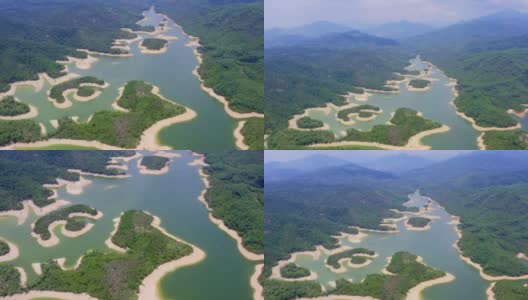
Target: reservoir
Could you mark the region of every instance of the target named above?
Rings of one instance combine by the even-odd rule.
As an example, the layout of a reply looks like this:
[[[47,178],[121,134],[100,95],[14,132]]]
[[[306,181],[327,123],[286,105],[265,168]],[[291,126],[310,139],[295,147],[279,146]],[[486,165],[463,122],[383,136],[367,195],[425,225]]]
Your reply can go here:
[[[375,119],[367,121],[358,120],[354,117],[355,124],[345,125],[339,122],[337,118],[337,112],[333,107],[329,113],[318,110],[309,111],[308,115],[312,118],[324,122],[337,137],[343,137],[346,129],[353,128],[363,131],[369,131],[373,126],[386,123],[392,118],[392,114],[399,108],[406,107],[421,112],[425,118],[447,125],[452,129],[447,132],[428,136],[422,139],[422,143],[436,149],[456,149],[460,150],[471,149],[478,149],[477,140],[479,133],[466,121],[456,115],[455,109],[450,103],[455,97],[449,78],[437,67],[432,66],[431,72],[427,77],[431,82],[431,88],[423,91],[410,91],[407,86],[407,81],[398,83],[400,93],[389,93],[373,92],[367,101],[358,101],[353,98],[348,101],[356,105],[368,104],[380,107],[382,111]],[[407,70],[423,71],[430,66],[418,57],[411,60]]]
[[[433,219],[429,230],[421,231],[407,230],[405,226],[406,219],[395,222],[399,233],[383,233],[360,230],[368,235],[360,241],[356,240],[350,240],[346,237],[340,239],[342,245],[357,248],[363,247],[373,251],[378,255],[369,265],[359,268],[351,268],[346,263],[341,265],[347,267],[346,272],[339,274],[331,271],[325,264],[328,254],[322,253],[318,259],[314,259],[312,255],[298,255],[295,263],[318,274],[318,280],[327,290],[332,289],[333,282],[342,278],[349,279],[357,283],[361,282],[368,274],[379,273],[388,263],[387,259],[399,251],[406,251],[422,257],[425,264],[449,273],[455,276],[455,280],[445,284],[436,285],[424,290],[422,294],[424,300],[464,299],[473,300],[486,299],[486,290],[489,286],[488,282],[481,278],[478,271],[461,260],[459,254],[453,246],[458,240],[454,224],[450,223],[453,219],[438,203],[432,202],[427,213]],[[409,201],[404,204],[407,206],[424,206],[430,199],[422,196],[417,192],[409,196]]]
[[[56,108],[47,98],[47,92],[51,89],[51,85],[46,81],[41,91],[36,91],[32,86],[20,86],[16,89],[15,96],[23,102],[32,105],[38,109],[38,116],[34,117],[35,122],[43,124],[48,133],[53,132],[55,128],[50,121],[60,119],[64,117],[78,117],[78,122],[87,122],[91,115],[101,110],[113,110],[112,104],[118,96],[118,88],[122,87],[130,80],[141,80],[159,87],[161,95],[168,99],[191,109],[197,113],[197,117],[187,122],[175,124],[165,128],[159,133],[159,143],[177,149],[192,149],[196,151],[205,150],[211,151],[215,150],[236,149],[233,133],[238,122],[227,115],[222,104],[210,96],[201,89],[199,80],[191,73],[199,63],[193,52],[193,48],[186,46],[191,40],[170,18],[168,24],[169,31],[161,33],[166,36],[172,36],[178,39],[169,39],[167,52],[158,54],[142,53],[139,48],[141,41],[135,41],[129,45],[132,56],[126,57],[95,56],[99,59],[88,68],[78,69],[74,63],[68,64],[69,71],[82,76],[94,76],[109,83],[109,87],[102,89],[101,95],[92,100],[84,102],[74,100],[71,94],[67,97],[74,105],[64,109]],[[139,24],[157,26],[162,22],[164,17],[151,10],[144,13],[145,17]],[[143,38],[150,38],[155,36],[144,33],[138,33]],[[60,147],[70,149],[70,147]]]
[[[6,263],[24,268],[28,276],[28,284],[38,276],[30,266],[34,263],[65,257],[67,267],[73,266],[79,257],[89,249],[97,249],[103,251],[111,251],[104,243],[114,228],[113,219],[118,217],[124,210],[135,209],[145,210],[161,218],[161,225],[170,233],[195,245],[204,251],[208,257],[197,264],[174,271],[163,278],[159,286],[161,292],[165,299],[252,299],[253,291],[250,285],[250,278],[254,271],[256,263],[245,259],[238,250],[236,242],[209,220],[207,209],[197,198],[205,187],[198,172],[201,167],[188,165],[197,158],[190,152],[177,152],[182,157],[174,157],[168,173],[160,175],[147,175],[139,173],[136,159],[127,163],[129,178],[116,179],[87,176],[82,176],[92,181],[80,195],[69,194],[63,186],[58,191],[58,199],[63,199],[75,204],[85,204],[95,208],[104,214],[102,218],[91,222],[96,225],[84,235],[74,238],[69,238],[62,235],[60,226],[55,227],[55,233],[60,239],[60,244],[49,248],[41,247],[31,235],[31,225],[38,217],[31,213],[23,225],[18,225],[15,217],[0,218],[0,236],[17,245],[21,254],[16,260]]]

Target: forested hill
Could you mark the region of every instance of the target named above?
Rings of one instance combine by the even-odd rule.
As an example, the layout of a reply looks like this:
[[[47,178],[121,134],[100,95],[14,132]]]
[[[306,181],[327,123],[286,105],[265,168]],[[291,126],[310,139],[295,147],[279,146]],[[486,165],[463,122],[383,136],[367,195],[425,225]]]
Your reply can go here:
[[[213,211],[214,216],[224,221],[227,227],[238,232],[242,238],[244,247],[248,250],[255,253],[263,253],[264,249],[263,227],[264,217],[264,184],[263,151],[234,151],[228,152],[206,153],[206,163],[210,165],[204,169],[209,176],[210,187],[205,195],[206,200]]]
[[[265,247],[266,265],[266,272],[281,259],[287,258],[290,253],[300,251],[313,249],[317,245],[323,245],[328,248],[335,247],[336,239],[330,237],[342,231],[351,232],[350,226],[358,226],[366,228],[381,229],[379,225],[384,217],[396,216],[388,209],[395,208],[404,209],[400,204],[407,200],[407,194],[413,190],[404,186],[390,184],[396,178],[392,174],[368,169],[349,163],[343,165],[306,170],[296,169],[297,173],[293,176],[280,180],[266,181],[265,206],[265,242],[270,247]],[[274,174],[269,174],[266,167],[266,179]],[[288,166],[288,170],[293,170],[293,166]]]
[[[384,83],[394,77],[394,72],[402,72],[411,57],[408,52],[392,47],[341,49],[332,48],[332,44],[323,47],[290,47],[270,49],[266,50],[266,70],[265,74],[266,96],[266,131],[269,132],[287,127],[287,122],[293,115],[302,113],[305,108],[324,106],[328,102],[339,104],[345,103],[342,95],[354,90],[354,87],[362,87],[374,89],[385,89]]]
[[[405,41],[406,46],[441,68],[449,76],[458,80],[459,96],[456,103],[460,111],[475,119],[478,125],[486,127],[509,127],[518,123],[506,112],[510,108],[520,112],[525,108],[521,105],[528,103],[528,84],[526,77],[528,66],[525,59],[528,54],[528,14],[512,11],[507,11],[454,25]]]
[[[79,179],[78,173],[71,173],[66,170],[71,169],[79,169],[88,172],[111,175],[120,174],[119,170],[106,168],[111,157],[134,155],[134,151],[5,151],[0,154],[0,211],[15,209],[22,209],[21,201],[31,199],[38,206],[44,206],[51,203],[56,200],[48,200],[48,197],[52,194],[50,190],[44,188],[42,184],[52,184],[56,183],[56,178],[61,178],[66,180],[75,181]]]
[[[0,34],[3,38],[0,42],[0,92],[8,90],[8,83],[24,80],[37,79],[36,74],[43,71],[54,77],[60,76],[63,66],[56,64],[55,60],[63,60],[67,56],[83,57],[87,54],[76,52],[77,47],[100,52],[113,52],[118,51],[110,48],[115,38],[131,38],[135,35],[120,30],[122,28],[137,28],[136,22],[142,18],[142,12],[154,5],[159,12],[166,14],[184,27],[185,31],[192,35],[201,37],[201,50],[204,60],[200,73],[208,86],[227,98],[233,110],[241,112],[263,112],[263,0],[95,0],[91,1],[77,0],[51,0],[43,1],[21,0],[5,0],[0,3]]]
[[[77,0],[58,0],[42,1],[20,0],[6,0],[0,2],[0,58],[0,92],[7,90],[9,83],[22,80],[37,79],[36,74],[43,71],[54,77],[59,77],[63,67],[57,64],[55,60],[64,60],[66,55],[80,57],[85,56],[74,49],[81,48],[101,52],[111,52],[112,41],[117,38],[130,38],[130,34],[120,30],[125,27],[136,28],[135,22],[142,18],[142,12],[148,8],[147,0],[114,0],[110,1],[98,0],[89,1]]]
[[[264,94],[263,77],[264,61],[263,0],[154,0],[154,5],[158,11],[167,15],[183,27],[186,32],[194,36],[200,37],[200,42],[203,46],[199,50],[204,56],[203,64],[199,71],[207,86],[212,87],[217,93],[226,97],[232,109],[239,112],[263,112],[264,108],[263,98]]]
[[[407,182],[412,185],[421,187],[422,194],[432,197],[447,209],[450,213],[461,217],[463,236],[459,244],[464,254],[483,266],[484,270],[491,275],[506,275],[517,276],[521,274],[528,274],[528,264],[524,263],[515,256],[521,252],[528,252],[528,236],[525,231],[528,226],[526,215],[528,211],[528,162],[526,154],[520,151],[486,151],[472,153],[468,155],[457,157],[450,160],[402,175],[402,182]]]

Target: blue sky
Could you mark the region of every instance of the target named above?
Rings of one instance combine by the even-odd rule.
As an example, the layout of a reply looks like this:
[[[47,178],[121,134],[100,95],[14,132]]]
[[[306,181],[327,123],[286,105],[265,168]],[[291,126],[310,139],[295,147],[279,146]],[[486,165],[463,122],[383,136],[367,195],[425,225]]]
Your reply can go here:
[[[322,154],[337,157],[356,162],[363,160],[373,160],[385,156],[390,156],[404,153],[410,155],[414,155],[421,156],[428,159],[438,161],[444,160],[458,155],[471,152],[469,151],[454,150],[452,151],[447,150],[443,151],[442,150],[422,151],[382,151],[368,150],[364,151],[356,150],[347,151],[339,150],[332,151],[332,150],[317,151],[301,150],[287,150],[289,151],[281,150],[273,151],[267,150],[265,153],[265,162],[267,163],[273,161],[289,161],[306,157],[316,154]]]
[[[403,20],[425,23],[436,26],[442,26],[508,9],[514,9],[528,12],[528,0],[265,0],[265,25],[267,29],[277,27],[292,27],[321,20],[330,21],[351,26],[357,28],[372,26],[378,24]]]

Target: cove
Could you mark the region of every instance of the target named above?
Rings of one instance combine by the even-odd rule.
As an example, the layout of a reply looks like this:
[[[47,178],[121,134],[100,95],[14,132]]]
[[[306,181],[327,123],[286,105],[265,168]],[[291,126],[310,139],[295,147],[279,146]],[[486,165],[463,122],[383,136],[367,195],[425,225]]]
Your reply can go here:
[[[193,52],[193,48],[186,46],[192,40],[169,18],[168,25],[169,30],[161,34],[167,36],[173,36],[178,38],[169,40],[167,52],[159,54],[141,53],[139,47],[142,41],[135,41],[129,45],[132,56],[126,57],[112,57],[100,55],[91,55],[98,59],[88,68],[78,69],[74,63],[68,64],[69,71],[82,76],[94,76],[105,81],[111,85],[101,90],[101,95],[95,99],[85,102],[76,101],[70,94],[67,98],[74,104],[70,107],[63,109],[56,108],[47,98],[47,92],[52,88],[49,83],[45,82],[43,87],[39,92],[30,86],[18,86],[14,95],[23,102],[32,105],[38,109],[38,115],[34,118],[35,122],[43,124],[48,133],[53,132],[55,128],[50,121],[59,119],[63,117],[78,117],[78,122],[86,122],[93,113],[104,110],[113,110],[112,104],[118,96],[118,89],[131,80],[141,80],[159,87],[161,94],[168,99],[191,109],[197,113],[197,117],[187,122],[175,124],[161,130],[158,135],[159,143],[175,149],[192,149],[196,151],[205,150],[211,151],[216,150],[236,149],[233,133],[238,122],[227,115],[222,104],[210,96],[201,89],[199,80],[192,73],[199,63]],[[144,13],[145,18],[139,24],[157,26],[163,21],[163,16],[158,14],[152,9]],[[137,33],[142,38],[149,38],[154,36],[144,33]]]
[[[388,264],[387,259],[399,251],[407,251],[416,255],[423,257],[425,264],[449,273],[455,276],[455,280],[447,283],[433,286],[422,291],[423,300],[461,299],[476,300],[486,299],[486,290],[489,286],[488,282],[481,278],[478,271],[461,260],[459,254],[453,246],[458,239],[453,220],[453,216],[449,215],[439,204],[433,201],[430,205],[430,209],[425,213],[432,218],[431,229],[423,231],[417,231],[407,230],[405,226],[406,219],[394,221],[399,233],[384,233],[359,230],[368,236],[361,239],[357,239],[345,237],[340,237],[341,245],[356,248],[362,247],[374,251],[378,256],[368,265],[357,269],[349,267],[345,262],[346,272],[339,274],[331,271],[325,262],[328,254],[322,253],[318,259],[308,254],[300,254],[296,256],[295,263],[317,273],[319,282],[328,290],[332,288],[332,283],[341,278],[349,279],[357,283],[364,279],[368,274],[381,273],[382,269]],[[418,191],[414,194],[409,195],[409,201],[403,205],[410,206],[422,206],[428,203],[430,198],[423,197]],[[413,217],[413,214],[405,213],[405,216]]]
[[[413,109],[423,113],[423,117],[446,125],[451,128],[448,132],[431,135],[423,138],[422,143],[429,146],[433,149],[478,149],[477,138],[480,133],[474,129],[469,123],[458,116],[455,109],[450,103],[455,97],[452,84],[443,71],[432,65],[430,74],[426,77],[431,79],[431,88],[423,91],[410,91],[407,85],[407,81],[397,83],[400,93],[385,93],[368,91],[372,94],[366,101],[357,101],[354,97],[349,98],[348,102],[356,105],[369,104],[381,108],[382,112],[373,119],[365,122],[353,117],[355,124],[345,125],[337,120],[337,110],[333,108],[326,112],[319,110],[310,110],[307,116],[327,124],[332,132],[338,137],[342,137],[347,129],[354,128],[363,131],[369,131],[373,126],[386,123],[392,118],[391,114],[399,108],[405,107]],[[410,71],[423,71],[430,66],[418,57],[409,61],[411,65],[406,68]]]
[[[63,237],[58,226],[54,231],[61,241],[57,246],[47,248],[41,247],[31,235],[31,224],[38,218],[32,213],[23,225],[18,225],[15,218],[0,218],[0,236],[17,245],[21,255],[15,260],[7,263],[26,269],[29,283],[38,276],[30,266],[34,263],[65,257],[67,267],[73,266],[79,257],[89,249],[98,249],[104,251],[111,251],[105,244],[105,240],[109,237],[114,227],[113,220],[126,210],[133,209],[145,210],[159,217],[162,225],[168,232],[193,244],[202,249],[208,256],[198,264],[180,269],[164,277],[158,286],[165,299],[252,299],[253,291],[250,285],[250,278],[254,271],[256,263],[246,260],[239,252],[235,241],[209,220],[208,212],[202,203],[197,199],[204,188],[204,184],[198,172],[201,167],[188,165],[197,158],[190,152],[174,152],[182,155],[174,158],[167,173],[160,175],[145,175],[138,172],[136,159],[127,162],[129,178],[117,179],[82,176],[94,182],[79,195],[68,194],[63,186],[58,191],[58,199],[63,199],[75,204],[86,204],[99,210],[104,214],[101,219],[89,222],[96,224],[88,233],[76,238]]]

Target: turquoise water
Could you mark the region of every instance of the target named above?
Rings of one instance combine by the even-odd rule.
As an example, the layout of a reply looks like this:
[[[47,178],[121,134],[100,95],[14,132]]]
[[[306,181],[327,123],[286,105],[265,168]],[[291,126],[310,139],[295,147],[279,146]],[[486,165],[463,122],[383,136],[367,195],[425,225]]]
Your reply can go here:
[[[177,270],[163,278],[160,287],[165,299],[252,299],[252,291],[249,281],[256,264],[245,259],[239,252],[235,241],[209,221],[207,209],[196,199],[203,189],[204,185],[198,173],[199,166],[187,166],[195,159],[190,152],[179,152],[183,157],[173,159],[168,174],[160,175],[143,175],[137,172],[136,159],[128,163],[131,177],[124,179],[112,179],[88,177],[94,183],[86,188],[81,195],[68,195],[63,187],[59,191],[59,199],[63,199],[76,203],[87,204],[103,212],[104,217],[94,222],[94,228],[84,235],[76,238],[69,238],[62,236],[58,226],[56,233],[60,240],[60,244],[50,248],[42,248],[31,235],[30,224],[37,219],[33,214],[24,224],[19,226],[15,218],[0,218],[0,236],[18,245],[21,256],[16,260],[8,263],[25,268],[29,282],[37,277],[31,268],[31,264],[57,258],[67,257],[66,266],[72,266],[87,249],[95,249],[110,251],[104,243],[113,229],[112,220],[125,210],[136,209],[146,210],[160,217],[162,221],[161,225],[171,233],[197,246],[206,252],[207,258],[199,264]]]

